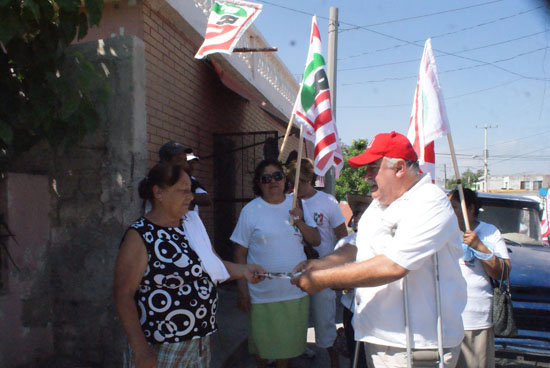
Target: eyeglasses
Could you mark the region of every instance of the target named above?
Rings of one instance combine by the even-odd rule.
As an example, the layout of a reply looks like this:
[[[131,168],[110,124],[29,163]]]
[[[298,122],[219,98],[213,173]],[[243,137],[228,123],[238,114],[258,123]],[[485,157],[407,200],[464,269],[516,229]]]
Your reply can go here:
[[[371,174],[376,175],[378,172],[381,166],[382,165],[367,165],[366,168],[365,174]]]
[[[266,184],[271,183],[272,179],[273,180],[277,182],[280,181],[284,178],[284,174],[280,171],[277,171],[271,174],[264,174],[260,177],[260,181],[262,184]]]

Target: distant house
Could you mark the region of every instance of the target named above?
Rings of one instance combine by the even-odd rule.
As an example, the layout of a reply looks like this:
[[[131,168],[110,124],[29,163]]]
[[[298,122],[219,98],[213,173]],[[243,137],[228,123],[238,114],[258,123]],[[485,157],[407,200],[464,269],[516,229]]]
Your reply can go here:
[[[476,184],[476,190],[481,191],[520,190],[528,192],[530,191],[535,192],[542,188],[546,188],[550,187],[550,174],[516,174],[512,175],[490,175],[488,179],[488,186],[486,189],[484,179],[482,176]]]

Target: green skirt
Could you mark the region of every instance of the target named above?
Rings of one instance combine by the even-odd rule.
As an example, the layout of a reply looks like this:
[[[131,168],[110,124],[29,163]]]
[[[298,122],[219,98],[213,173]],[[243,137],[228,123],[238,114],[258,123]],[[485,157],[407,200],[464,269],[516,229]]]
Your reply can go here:
[[[295,357],[301,355],[305,350],[307,338],[309,303],[309,295],[301,298],[292,300],[269,303],[252,304],[249,314],[249,350],[251,354],[257,355],[263,359],[286,359]]]

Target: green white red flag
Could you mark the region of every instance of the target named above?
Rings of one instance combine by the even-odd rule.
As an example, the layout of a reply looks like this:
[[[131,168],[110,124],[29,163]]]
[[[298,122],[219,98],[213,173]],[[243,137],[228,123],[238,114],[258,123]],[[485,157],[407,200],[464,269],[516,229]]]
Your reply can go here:
[[[194,58],[201,59],[210,54],[215,53],[220,53],[231,54],[239,39],[260,13],[263,5],[239,0],[231,0],[229,1],[215,1],[212,7],[209,17],[205,35],[205,39]]]
[[[317,175],[322,176],[334,165],[336,169],[336,178],[343,166],[342,154],[336,124],[332,114],[329,82],[325,70],[325,61],[322,55],[322,47],[320,35],[315,16],[313,16],[309,50],[303,79],[295,106],[295,125],[304,125],[304,138],[314,143],[314,170]]]
[[[428,39],[425,44],[423,55],[421,60],[420,67],[414,99],[408,134],[408,138],[412,144],[414,149],[418,156],[421,171],[430,174],[433,182],[435,179],[435,161],[434,140],[444,136],[451,132],[447,116],[442,92],[439,81],[435,59],[431,45],[431,39]]]

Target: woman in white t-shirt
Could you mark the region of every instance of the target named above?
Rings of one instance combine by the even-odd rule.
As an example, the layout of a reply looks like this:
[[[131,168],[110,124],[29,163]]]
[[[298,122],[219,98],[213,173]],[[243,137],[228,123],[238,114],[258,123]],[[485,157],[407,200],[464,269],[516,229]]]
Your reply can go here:
[[[320,244],[320,236],[315,224],[306,207],[292,209],[292,195],[285,195],[286,179],[281,162],[273,160],[263,160],[256,168],[253,181],[254,193],[259,196],[243,207],[238,222],[230,239],[236,244],[235,263],[257,263],[270,272],[291,272],[295,265],[306,259],[302,243],[303,239],[314,246]],[[264,281],[262,286],[243,282],[238,283],[238,307],[249,314],[249,351],[256,356],[258,367],[267,367],[267,359],[275,359],[277,368],[287,367],[290,359],[303,353],[306,345],[309,301],[308,295],[290,283],[289,279],[275,278]],[[295,225],[289,224],[292,216]]]
[[[460,229],[465,232],[463,246],[464,253],[460,261],[461,270],[467,284],[467,304],[462,315],[465,331],[465,336],[461,346],[461,352],[457,367],[477,368],[495,367],[494,335],[492,317],[492,302],[493,296],[490,278],[500,280],[505,262],[511,270],[511,266],[506,245],[499,231],[495,226],[477,220],[480,206],[476,193],[469,189],[464,189],[464,193],[469,223],[471,231],[465,231],[464,220],[462,214],[458,190],[454,189],[449,195],[454,210],[457,217]]]

